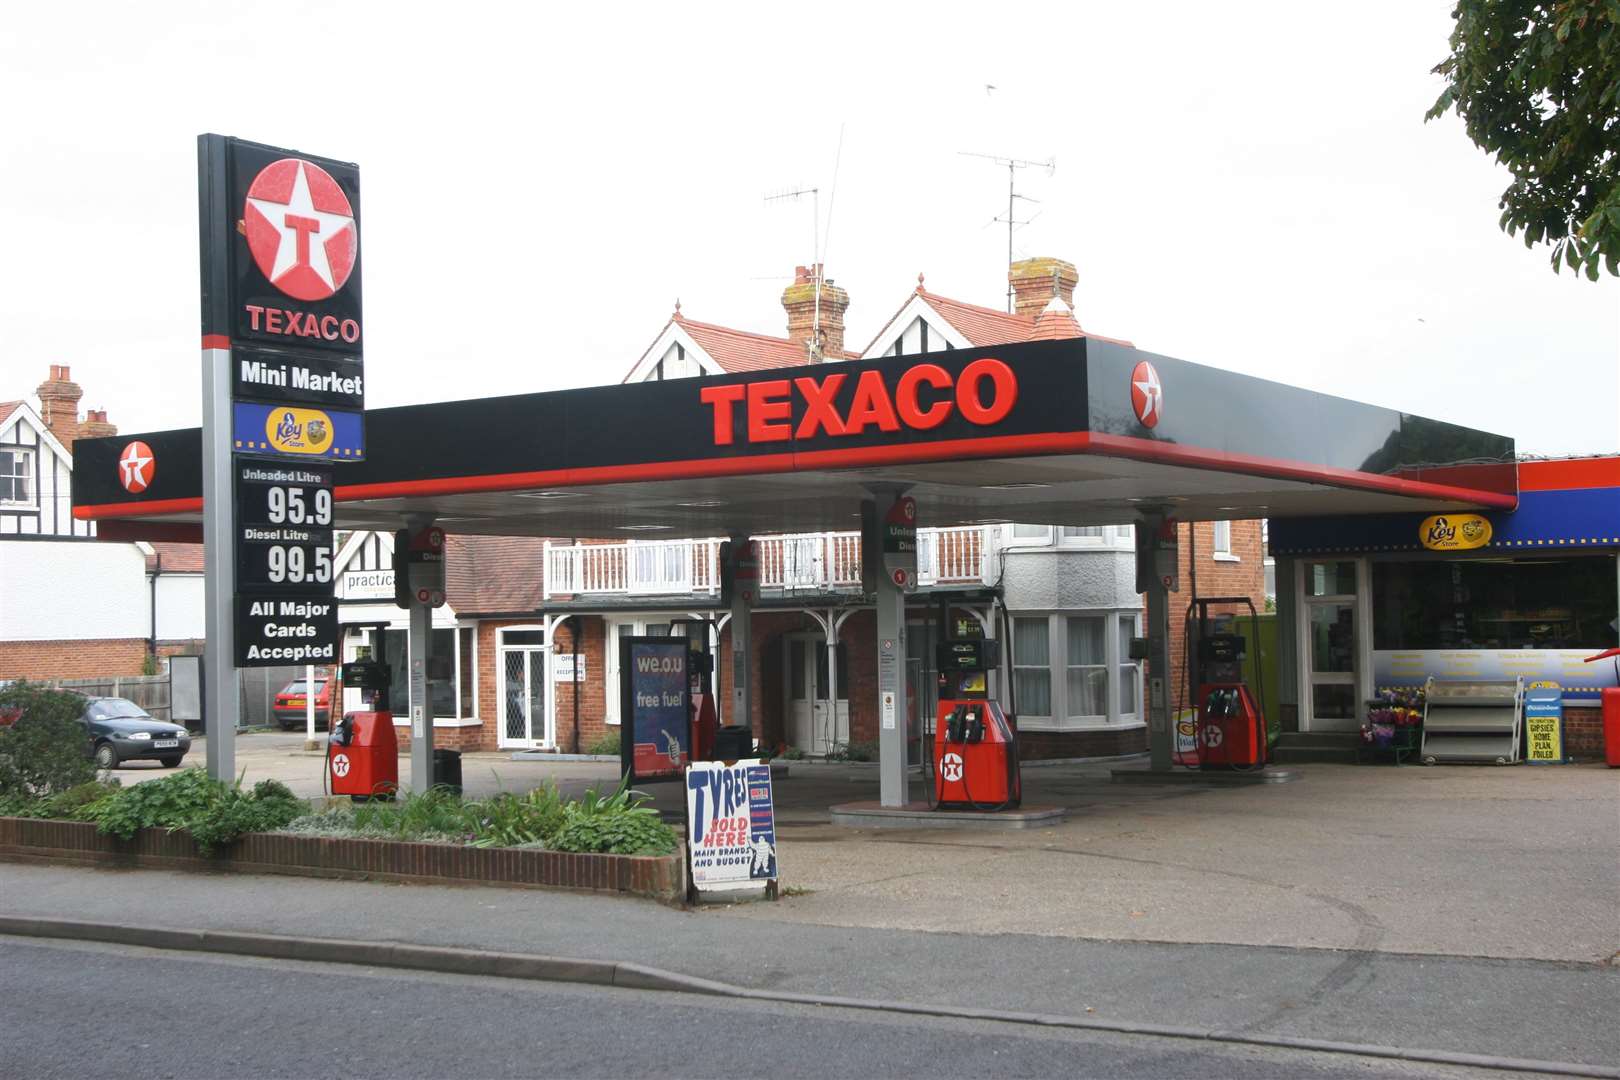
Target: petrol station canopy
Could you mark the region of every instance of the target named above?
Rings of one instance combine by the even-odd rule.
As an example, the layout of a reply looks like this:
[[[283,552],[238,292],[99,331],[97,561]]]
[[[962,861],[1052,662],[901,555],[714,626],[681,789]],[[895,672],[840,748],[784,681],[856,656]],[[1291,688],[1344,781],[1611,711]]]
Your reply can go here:
[[[336,462],[337,527],[392,529],[410,515],[432,515],[446,531],[471,534],[661,538],[853,529],[871,493],[904,489],[917,500],[919,523],[930,526],[1011,521],[1079,526],[1130,522],[1151,506],[1187,520],[1515,507],[1518,498],[1514,444],[1510,438],[1091,339],[1078,338],[770,370],[368,410],[365,460]],[[77,441],[73,511],[108,539],[200,539],[203,437],[194,428]],[[146,443],[152,458],[145,489],[135,494],[121,483],[120,455],[135,440]]]

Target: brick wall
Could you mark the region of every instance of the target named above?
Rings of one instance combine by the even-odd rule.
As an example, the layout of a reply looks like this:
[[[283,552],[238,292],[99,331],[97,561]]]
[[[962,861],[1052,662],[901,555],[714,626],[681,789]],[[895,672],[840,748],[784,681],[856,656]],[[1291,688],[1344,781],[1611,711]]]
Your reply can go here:
[[[13,641],[0,643],[0,678],[92,678],[105,676],[141,674],[146,655],[147,643],[142,637],[113,639]]]
[[[583,615],[577,617],[579,628],[579,652],[585,668],[585,678],[581,683],[560,682],[554,683],[556,733],[558,748],[564,752],[583,752],[608,729],[606,722],[606,620],[599,616]],[[565,622],[553,634],[553,647],[557,656],[571,655],[574,650],[573,623]],[[576,688],[579,696],[579,715],[577,741],[574,729],[574,703]]]
[[[1197,550],[1196,583],[1198,596],[1248,596],[1258,612],[1265,612],[1264,563],[1261,521],[1253,520],[1231,522],[1231,551],[1237,560],[1216,559],[1213,554],[1213,522],[1195,522],[1180,526],[1179,592],[1170,593],[1170,654],[1171,680],[1169,691],[1172,708],[1193,706],[1185,701],[1186,643],[1184,619],[1193,596],[1191,535]],[[1243,605],[1211,605],[1210,616],[1228,612],[1246,620],[1247,610]],[[1237,631],[1247,637],[1250,633],[1240,625]]]
[[[1601,708],[1566,707],[1564,711],[1564,735],[1567,755],[1582,758],[1603,758],[1605,751]]]
[[[1120,730],[1101,730],[1066,732],[1022,731],[1018,733],[1020,758],[1026,760],[1079,757],[1102,757],[1145,752],[1148,744],[1147,728],[1139,726]]]
[[[204,654],[206,642],[201,639],[192,639],[188,640],[164,640],[157,643],[157,654],[161,657],[196,655],[200,656]]]

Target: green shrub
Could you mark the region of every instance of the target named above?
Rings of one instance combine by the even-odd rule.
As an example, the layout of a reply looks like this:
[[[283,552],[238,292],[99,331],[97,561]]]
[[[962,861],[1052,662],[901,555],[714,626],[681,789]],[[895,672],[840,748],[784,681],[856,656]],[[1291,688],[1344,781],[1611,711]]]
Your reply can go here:
[[[806,756],[805,751],[800,747],[792,745],[788,745],[781,748],[775,757],[782,760],[792,761],[803,760]]]
[[[576,853],[596,852],[629,855],[665,854],[675,849],[678,839],[676,831],[663,823],[654,809],[644,804],[648,797],[629,791],[626,778],[612,795],[603,796],[593,787],[578,801],[567,805],[563,824],[556,834],[551,845],[555,850]]]
[[[675,850],[677,839],[675,830],[661,821],[654,810],[644,807],[636,807],[604,815],[590,816],[571,816],[555,836],[551,845],[554,850],[575,853],[609,853],[625,855],[662,855]]]
[[[878,743],[869,741],[855,741],[844,744],[836,744],[831,748],[826,756],[829,761],[871,762],[878,759]]]
[[[87,733],[80,719],[87,703],[83,695],[51,689],[23,681],[0,690],[0,717],[15,717],[13,722],[0,727],[0,800],[13,807],[34,799],[45,799],[96,779],[96,768],[87,753]]]
[[[201,768],[188,768],[156,780],[115,790],[83,808],[83,815],[97,823],[99,831],[130,840],[140,828],[157,827],[188,830],[204,856],[230,843],[243,833],[279,829],[303,814],[306,805],[277,781],[263,781],[250,792],[243,792],[240,785],[213,780]]]
[[[620,734],[615,728],[605,731],[586,746],[584,752],[593,755],[618,757],[621,752]]]
[[[462,801],[444,788],[420,796],[403,792],[396,803],[377,802],[301,814],[276,828],[298,834],[464,844],[480,847],[546,848],[571,852],[608,852],[622,854],[663,854],[676,849],[677,831],[662,823],[654,809],[643,805],[647,797],[629,791],[624,784],[607,796],[592,788],[579,801],[567,802],[549,782],[522,795],[502,793],[484,801]]]
[[[459,837],[464,841],[472,838],[474,818],[465,803],[450,788],[436,787],[423,794],[401,790],[395,801],[374,801],[356,804],[353,810],[354,827],[364,834],[400,840],[419,840],[431,835],[435,837]]]
[[[554,784],[549,781],[521,796],[503,793],[481,803],[467,804],[474,818],[474,846],[485,847],[529,846],[549,843],[564,823],[566,815],[565,805]]]

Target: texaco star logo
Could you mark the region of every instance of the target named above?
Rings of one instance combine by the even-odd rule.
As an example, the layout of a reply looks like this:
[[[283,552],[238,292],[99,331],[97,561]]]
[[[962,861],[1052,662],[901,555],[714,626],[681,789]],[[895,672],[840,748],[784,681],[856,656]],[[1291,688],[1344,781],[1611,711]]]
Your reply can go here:
[[[249,249],[258,268],[277,289],[299,300],[314,301],[328,298],[344,286],[354,268],[358,252],[358,238],[351,204],[335,180],[317,164],[289,157],[270,164],[259,173],[248,189],[243,219]]]
[[[337,754],[332,757],[331,766],[333,775],[337,777],[345,777],[350,770],[350,762],[346,755],[342,754]]]
[[[149,446],[139,440],[128,443],[118,458],[120,484],[128,491],[137,494],[144,492],[152,482],[155,472],[155,458]]]
[[[1136,365],[1131,376],[1131,404],[1138,420],[1144,427],[1154,428],[1162,417],[1164,402],[1163,388],[1156,370],[1150,362],[1143,360]]]
[[[953,752],[944,755],[941,761],[940,770],[941,777],[946,781],[957,782],[962,781],[964,760],[961,756]]]

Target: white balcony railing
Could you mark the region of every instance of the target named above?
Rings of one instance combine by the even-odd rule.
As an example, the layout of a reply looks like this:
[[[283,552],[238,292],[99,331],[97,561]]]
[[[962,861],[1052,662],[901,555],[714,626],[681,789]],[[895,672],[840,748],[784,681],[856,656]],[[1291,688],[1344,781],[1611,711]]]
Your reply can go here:
[[[545,544],[544,598],[602,595],[643,596],[719,595],[719,538],[562,544],[549,541]],[[861,587],[860,533],[843,532],[756,536],[762,592],[856,592]],[[1000,531],[994,528],[971,527],[918,530],[918,574],[920,586],[988,584],[1000,579]]]

